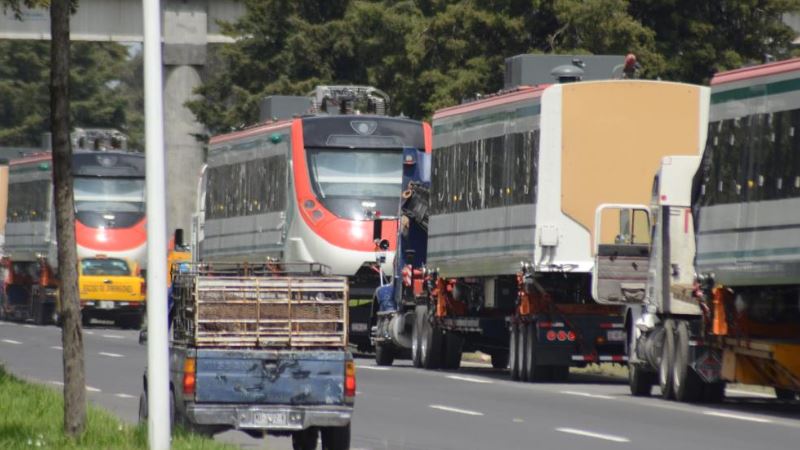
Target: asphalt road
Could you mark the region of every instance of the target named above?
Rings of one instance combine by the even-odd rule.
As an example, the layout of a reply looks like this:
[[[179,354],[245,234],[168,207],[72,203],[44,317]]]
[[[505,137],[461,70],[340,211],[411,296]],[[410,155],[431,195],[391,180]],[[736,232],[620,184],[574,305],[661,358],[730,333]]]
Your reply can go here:
[[[509,381],[505,372],[475,365],[453,372],[431,372],[411,368],[406,360],[391,368],[375,367],[371,360],[363,359],[357,361],[358,392],[353,427],[353,448],[381,450],[400,449],[560,449],[695,449],[712,450],[797,449],[800,436],[800,403],[780,403],[761,395],[729,390],[727,402],[720,405],[686,405],[654,398],[635,398],[630,396],[624,381],[594,376],[573,374],[568,384],[528,384]],[[114,412],[127,421],[135,423],[146,355],[145,347],[137,345],[137,332],[99,327],[86,328],[84,336],[88,395],[91,401]],[[22,377],[58,387],[61,380],[60,330],[52,326],[41,327],[0,322],[0,361],[12,372]],[[232,431],[218,435],[217,439],[250,448],[291,449],[289,438],[253,439],[241,432]]]

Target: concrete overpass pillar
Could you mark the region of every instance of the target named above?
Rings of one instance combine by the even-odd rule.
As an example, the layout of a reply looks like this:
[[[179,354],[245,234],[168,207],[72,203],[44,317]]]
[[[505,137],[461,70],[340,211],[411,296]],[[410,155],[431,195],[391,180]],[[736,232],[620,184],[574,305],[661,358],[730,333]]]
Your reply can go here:
[[[167,224],[170,233],[176,228],[185,228],[188,237],[191,223],[191,216],[194,210],[198,175],[204,160],[203,147],[194,136],[202,133],[204,129],[195,119],[194,115],[183,105],[189,100],[194,98],[193,90],[201,84],[201,77],[196,67],[187,65],[165,67],[164,97],[165,143],[166,152]]]
[[[200,68],[206,64],[206,47],[208,40],[207,0],[167,0],[164,4],[163,22],[164,26],[163,62],[165,66],[164,100],[166,164],[167,214],[167,225],[170,233],[176,228],[184,228],[188,235],[195,204],[197,180],[200,168],[204,161],[203,146],[195,137],[205,131],[184,104],[195,97],[193,90],[201,84]]]

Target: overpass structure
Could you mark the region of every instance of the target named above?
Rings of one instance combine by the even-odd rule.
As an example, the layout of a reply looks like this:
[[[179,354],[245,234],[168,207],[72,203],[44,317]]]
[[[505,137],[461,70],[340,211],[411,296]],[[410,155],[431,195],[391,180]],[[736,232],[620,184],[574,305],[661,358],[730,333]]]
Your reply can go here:
[[[235,0],[161,0],[163,38],[162,53],[164,68],[164,106],[167,189],[167,225],[169,230],[179,227],[189,229],[196,196],[197,176],[204,159],[203,145],[193,136],[204,133],[204,128],[183,104],[194,97],[193,90],[201,84],[201,75],[207,60],[207,44],[233,42],[221,33],[218,21],[234,21],[243,15],[246,6]],[[143,42],[143,16],[141,0],[81,0],[77,11],[71,19],[71,40],[90,41]],[[0,39],[50,40],[50,18],[47,9],[22,9],[21,20],[17,20],[10,11],[0,11]]]

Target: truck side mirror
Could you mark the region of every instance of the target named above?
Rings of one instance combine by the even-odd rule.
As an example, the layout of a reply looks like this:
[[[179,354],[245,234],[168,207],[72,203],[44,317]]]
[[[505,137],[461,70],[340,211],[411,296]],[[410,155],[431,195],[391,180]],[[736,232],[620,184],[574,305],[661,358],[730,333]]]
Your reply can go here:
[[[174,249],[176,250],[184,248],[184,230],[181,228],[177,228],[174,232]]]
[[[409,249],[405,251],[404,255],[406,264],[413,264],[416,255],[416,251],[413,249]]]
[[[379,218],[375,218],[373,221],[373,241],[377,243],[382,239],[382,220]]]

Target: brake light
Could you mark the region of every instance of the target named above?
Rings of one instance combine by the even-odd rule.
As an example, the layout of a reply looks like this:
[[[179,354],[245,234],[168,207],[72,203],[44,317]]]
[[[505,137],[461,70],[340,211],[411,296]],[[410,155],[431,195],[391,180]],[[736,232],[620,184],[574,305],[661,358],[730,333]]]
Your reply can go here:
[[[559,342],[560,341],[562,342],[565,341],[567,339],[567,335],[565,331],[561,330],[562,331],[558,331],[557,337]]]
[[[196,360],[193,358],[188,358],[184,360],[183,388],[183,394],[194,394],[196,387]]]
[[[569,331],[567,334],[567,337],[569,341],[575,341],[576,337],[576,335],[573,331]]]
[[[547,340],[550,341],[554,341],[556,338],[556,332],[552,330],[549,330],[546,335]]]
[[[355,365],[353,361],[346,361],[345,366],[345,385],[344,394],[346,399],[352,401],[356,394],[356,386]]]

